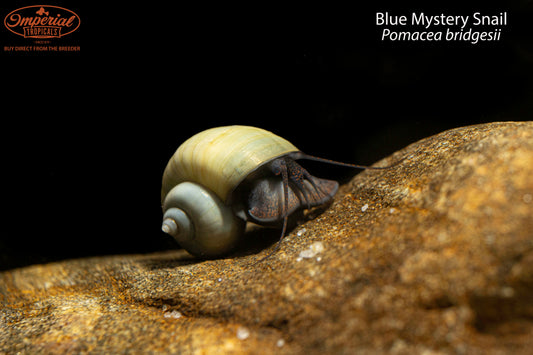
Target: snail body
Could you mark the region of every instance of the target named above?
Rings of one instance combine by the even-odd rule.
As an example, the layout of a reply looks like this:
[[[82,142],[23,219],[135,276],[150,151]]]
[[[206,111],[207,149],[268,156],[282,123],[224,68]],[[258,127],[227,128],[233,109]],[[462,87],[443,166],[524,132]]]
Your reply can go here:
[[[207,258],[220,256],[231,251],[244,233],[246,221],[265,226],[282,226],[281,239],[285,233],[288,217],[296,211],[326,204],[331,201],[338,189],[338,182],[314,177],[297,163],[296,159],[307,159],[359,168],[368,168],[357,165],[333,162],[325,159],[309,156],[300,151],[290,142],[268,131],[259,128],[246,126],[225,126],[205,130],[186,140],[176,151],[168,163],[163,174],[161,197],[164,216],[162,230],[175,238],[182,247],[194,255]]]

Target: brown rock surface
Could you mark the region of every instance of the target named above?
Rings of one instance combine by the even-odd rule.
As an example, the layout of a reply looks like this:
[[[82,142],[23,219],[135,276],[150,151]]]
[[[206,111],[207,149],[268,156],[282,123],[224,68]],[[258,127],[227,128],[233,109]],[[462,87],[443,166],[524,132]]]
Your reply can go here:
[[[296,227],[285,239],[279,252],[261,263],[254,265],[269,249],[250,254],[243,251],[225,259],[198,262],[182,250],[146,255],[116,256],[82,259],[16,269],[0,274],[0,352],[47,353],[84,352],[111,353],[160,351],[207,354],[216,349],[226,353],[352,353],[356,352],[412,354],[432,351],[446,353],[531,353],[533,340],[533,122],[480,124],[451,130],[413,144],[379,164],[384,165],[404,156],[409,157],[393,169],[362,172],[342,188],[332,206],[316,218]],[[274,241],[276,233],[262,230],[249,233],[250,238],[267,237]]]

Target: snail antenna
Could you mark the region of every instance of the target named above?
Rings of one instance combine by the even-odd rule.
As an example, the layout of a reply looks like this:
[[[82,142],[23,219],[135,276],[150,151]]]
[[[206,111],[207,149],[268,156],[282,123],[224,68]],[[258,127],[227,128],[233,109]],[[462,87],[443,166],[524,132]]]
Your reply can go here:
[[[281,245],[283,238],[284,238],[287,224],[287,216],[284,216],[283,220],[283,224],[281,236],[276,245],[268,254],[254,263],[253,266],[254,266],[260,263],[269,258],[276,253],[279,249]]]
[[[294,159],[299,159],[310,160],[329,164],[348,167],[362,169],[373,169],[377,170],[382,169],[387,169],[395,166],[399,164],[408,157],[403,157],[403,158],[388,166],[380,167],[375,167],[356,164],[346,163],[318,157],[309,155],[302,152],[298,152]]]

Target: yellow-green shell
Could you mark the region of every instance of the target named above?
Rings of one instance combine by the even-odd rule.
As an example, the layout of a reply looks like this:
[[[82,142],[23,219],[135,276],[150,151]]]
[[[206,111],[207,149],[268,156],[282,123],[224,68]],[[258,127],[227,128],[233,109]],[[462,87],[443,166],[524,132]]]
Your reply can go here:
[[[195,135],[183,143],[177,150],[168,163],[163,175],[161,197],[163,201],[168,192],[179,183],[186,181],[196,182],[208,188],[217,194],[222,201],[226,201],[231,191],[250,173],[265,163],[273,159],[299,150],[292,144],[283,138],[263,129],[247,126],[225,126],[206,130]]]

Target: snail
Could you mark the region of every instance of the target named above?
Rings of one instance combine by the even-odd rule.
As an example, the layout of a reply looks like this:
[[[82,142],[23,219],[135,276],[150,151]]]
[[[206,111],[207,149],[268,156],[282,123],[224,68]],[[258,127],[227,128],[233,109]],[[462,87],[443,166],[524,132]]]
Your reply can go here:
[[[281,227],[281,238],[273,252],[278,248],[286,232],[288,217],[296,211],[329,204],[340,186],[336,181],[314,177],[295,160],[304,159],[363,169],[372,168],[364,166],[337,162],[304,154],[289,141],[266,130],[254,127],[237,125],[212,128],[199,133],[185,141],[172,156],[163,173],[161,196],[163,215],[162,230],[174,237],[181,247],[196,256],[204,258],[218,257],[230,252],[244,233],[246,222],[252,222],[259,225]],[[389,167],[371,167],[374,169],[384,169]]]

